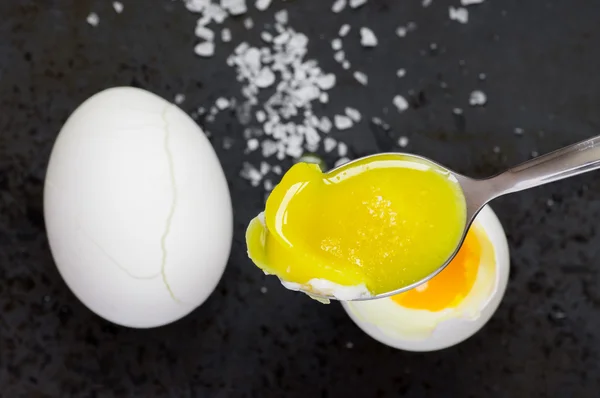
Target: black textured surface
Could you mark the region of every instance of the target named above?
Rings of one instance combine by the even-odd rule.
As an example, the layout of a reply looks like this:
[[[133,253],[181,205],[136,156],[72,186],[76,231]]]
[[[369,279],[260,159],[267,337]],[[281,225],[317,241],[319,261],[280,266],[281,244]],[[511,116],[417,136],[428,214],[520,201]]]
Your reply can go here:
[[[195,18],[176,0],[123,0],[125,11],[117,16],[108,0],[5,0],[0,3],[0,396],[5,397],[457,397],[597,397],[600,390],[600,245],[597,227],[600,216],[600,182],[596,173],[498,200],[494,206],[509,235],[514,267],[504,302],[484,330],[461,345],[437,353],[413,354],[393,350],[365,336],[349,319],[338,304],[326,306],[287,291],[253,267],[246,257],[243,234],[247,221],[261,209],[264,194],[237,177],[243,160],[241,130],[234,117],[221,117],[211,128],[214,144],[228,176],[235,208],[236,234],[229,266],[215,294],[189,317],[167,327],[141,331],[113,326],[92,314],[70,293],[54,267],[44,232],[42,202],[44,172],[53,141],[68,115],[87,97],[111,85],[137,85],[170,99],[180,92],[188,96],[182,107],[190,111],[223,95],[239,95],[238,83],[223,61],[245,29],[240,18],[227,21],[235,41],[218,45],[215,57],[204,61],[193,55]],[[467,26],[448,20],[447,1],[435,0],[427,10],[417,1],[371,0],[365,8],[340,15],[329,12],[331,1],[275,1],[266,13],[251,12],[257,27],[247,38],[254,41],[260,28],[283,5],[290,10],[290,25],[310,36],[310,56],[317,58],[325,70],[337,72],[338,84],[325,111],[331,115],[350,104],[369,116],[382,116],[392,128],[388,132],[365,123],[344,134],[354,156],[392,148],[400,134],[410,136],[410,149],[472,176],[486,176],[528,158],[533,151],[542,153],[598,133],[600,122],[600,68],[598,6],[595,2],[491,0],[472,8]],[[364,89],[333,61],[329,43],[343,22],[373,27],[381,44],[368,52],[356,44],[345,49],[354,66],[370,74],[370,85]],[[398,115],[390,102],[394,94],[414,90],[417,108]],[[467,103],[470,90],[482,88],[490,100],[485,108],[470,108]],[[417,31],[402,40],[393,35],[396,27],[409,21],[417,22]],[[94,29],[84,21],[91,9],[100,15],[100,25]],[[465,109],[465,120],[457,124],[452,113],[454,106]],[[221,149],[225,136],[236,140],[230,150]],[[400,66],[409,72],[402,81],[393,77]],[[515,126],[525,129],[523,137],[513,134]],[[440,50],[432,55],[429,43],[436,43]]]

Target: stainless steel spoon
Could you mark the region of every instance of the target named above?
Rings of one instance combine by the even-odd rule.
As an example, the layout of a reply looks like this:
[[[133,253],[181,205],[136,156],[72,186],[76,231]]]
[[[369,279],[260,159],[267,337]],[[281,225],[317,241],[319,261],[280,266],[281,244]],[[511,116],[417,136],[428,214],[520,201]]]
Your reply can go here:
[[[455,176],[461,187],[467,204],[467,221],[459,245],[447,261],[431,274],[421,280],[393,291],[370,297],[355,299],[359,301],[377,299],[401,293],[411,289],[431,279],[445,268],[457,254],[473,221],[482,208],[492,200],[501,196],[535,187],[577,175],[600,168],[600,135],[592,138],[535,158],[490,178],[477,180],[457,173],[429,159],[416,155],[401,153],[396,154],[422,160],[445,170]],[[317,295],[313,292],[303,291],[316,299],[326,300],[331,299],[336,301],[335,297]],[[360,159],[366,159],[372,156],[368,156]]]

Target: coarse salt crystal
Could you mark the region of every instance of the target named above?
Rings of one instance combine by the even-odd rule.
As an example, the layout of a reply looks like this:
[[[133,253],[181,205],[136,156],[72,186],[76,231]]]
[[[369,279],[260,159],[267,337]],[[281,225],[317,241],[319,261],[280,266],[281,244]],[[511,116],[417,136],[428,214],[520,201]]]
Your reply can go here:
[[[195,46],[194,51],[197,55],[204,57],[211,57],[214,53],[215,47],[214,43],[210,42],[201,42]]]
[[[400,78],[404,77],[406,74],[406,70],[404,69],[398,69],[396,73],[397,77]]]
[[[113,7],[115,11],[115,12],[119,14],[123,12],[124,8],[123,4],[122,3],[118,1],[114,1],[113,3]]]
[[[345,37],[349,32],[351,28],[349,24],[343,24],[340,28],[338,35],[341,37]]]
[[[353,126],[353,121],[349,117],[341,115],[335,115],[334,118],[334,124],[337,130],[345,130]]]
[[[263,11],[267,9],[271,3],[271,0],[256,0],[255,5],[255,6],[258,10]]]
[[[204,25],[199,24],[196,26],[195,33],[196,37],[197,37],[205,41],[210,41],[210,42],[214,41],[215,34],[212,30],[204,26]]]
[[[258,149],[259,145],[259,140],[255,138],[253,138],[247,141],[247,148],[251,151]]]
[[[332,40],[331,45],[333,50],[337,51],[342,49],[342,42],[340,38],[336,38]]]
[[[229,14],[234,16],[243,14],[247,12],[247,6],[245,0],[221,0],[220,5],[222,9],[226,10]]]
[[[217,99],[215,103],[216,107],[220,110],[224,110],[230,107],[230,101],[227,99],[223,97],[221,97]]]
[[[345,60],[342,63],[342,68],[346,70],[350,69],[351,65],[349,61]]]
[[[361,121],[361,114],[357,109],[349,107],[346,107],[345,110],[345,114],[355,122],[357,123]]]
[[[404,27],[398,27],[396,30],[396,32],[397,36],[401,37],[405,37],[407,33],[407,29]]]
[[[254,23],[251,17],[246,17],[248,18],[245,18],[243,23],[245,28],[248,29],[252,29],[254,27]]]
[[[345,52],[342,50],[341,50],[334,53],[334,60],[340,63],[344,61],[345,59]]]
[[[349,158],[345,157],[339,159],[334,163],[334,167],[338,167],[349,162],[350,160]]]
[[[266,119],[266,113],[262,110],[258,110],[256,113],[256,119],[259,123],[263,123]]]
[[[343,157],[345,157],[346,156],[348,152],[348,148],[346,144],[342,142],[339,142],[338,145],[338,156]]]
[[[87,17],[86,20],[88,24],[94,27],[98,26],[99,22],[99,16],[95,12],[91,12]]]
[[[333,126],[333,124],[329,118],[325,116],[323,116],[320,120],[319,126],[318,127],[322,132],[326,133],[326,134],[330,132]]]
[[[399,112],[403,112],[409,108],[409,105],[407,101],[404,97],[400,95],[396,95],[393,99],[393,103]]]
[[[355,71],[353,75],[356,80],[361,84],[366,86],[368,83],[368,76],[362,72],[358,71]]]
[[[226,28],[225,28],[221,30],[221,40],[224,42],[230,42],[232,39],[232,35],[230,29]]]
[[[328,93],[324,92],[319,95],[319,101],[322,103],[327,103],[329,99],[329,97]]]
[[[400,137],[398,141],[398,145],[403,148],[407,147],[409,143],[409,139],[407,137],[403,136],[401,137]]]
[[[185,100],[186,96],[183,94],[180,93],[175,95],[174,100],[175,104],[182,104]]]
[[[469,17],[467,8],[461,7],[451,7],[453,6],[449,7],[449,18],[458,22],[464,24],[468,23],[468,17]]]
[[[485,93],[483,91],[479,90],[475,90],[470,94],[469,103],[472,106],[481,106],[485,105],[487,101],[487,97]]]
[[[373,31],[370,29],[366,27],[362,27],[360,30],[361,41],[361,45],[364,47],[373,47],[377,46],[378,42],[377,38]]]
[[[337,141],[334,139],[330,137],[326,137],[324,141],[324,148],[325,152],[329,153],[335,149],[337,145]]]
[[[332,10],[334,13],[338,13],[342,11],[343,11],[347,4],[347,0],[335,0],[335,1],[332,6]]]
[[[324,90],[328,90],[332,88],[335,84],[336,82],[336,76],[333,74],[327,74],[321,76],[317,78],[316,83],[319,87],[320,89]]]
[[[275,20],[280,24],[285,25],[287,24],[289,20],[289,16],[288,11],[284,9],[285,10],[281,10],[275,13]]]
[[[349,0],[349,4],[351,8],[356,8],[360,7],[366,3],[368,1],[366,0]]]

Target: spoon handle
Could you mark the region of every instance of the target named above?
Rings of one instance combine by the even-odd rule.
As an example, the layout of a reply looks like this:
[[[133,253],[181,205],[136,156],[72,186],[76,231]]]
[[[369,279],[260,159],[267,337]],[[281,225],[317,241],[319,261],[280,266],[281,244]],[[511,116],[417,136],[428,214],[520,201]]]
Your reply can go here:
[[[600,135],[535,158],[510,169],[494,178],[499,183],[497,186],[501,187],[498,196],[524,190],[556,181],[577,175],[600,168]]]

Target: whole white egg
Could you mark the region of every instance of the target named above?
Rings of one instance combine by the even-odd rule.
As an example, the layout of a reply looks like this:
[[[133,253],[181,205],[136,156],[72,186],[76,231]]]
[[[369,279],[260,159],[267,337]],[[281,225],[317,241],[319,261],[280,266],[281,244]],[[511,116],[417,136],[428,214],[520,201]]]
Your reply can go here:
[[[230,252],[233,222],[231,200],[225,176],[214,150],[202,131],[191,118],[176,106],[149,92],[137,88],[120,87],[105,90],[89,98],[73,112],[58,135],[50,157],[44,188],[44,213],[50,248],[59,272],[73,293],[92,311],[111,322],[128,327],[149,328],[167,324],[185,316],[205,301],[217,285],[224,271]]]
[[[342,302],[342,306],[349,316],[365,333],[382,343],[401,350],[421,352],[438,350],[458,344],[473,335],[487,323],[497,309],[504,295],[509,275],[509,252],[507,240],[502,225],[491,208],[487,205],[477,216],[474,226],[482,229],[489,242],[490,252],[481,257],[475,281],[470,291],[456,307],[437,311],[417,310],[403,307],[390,297],[367,301]]]

